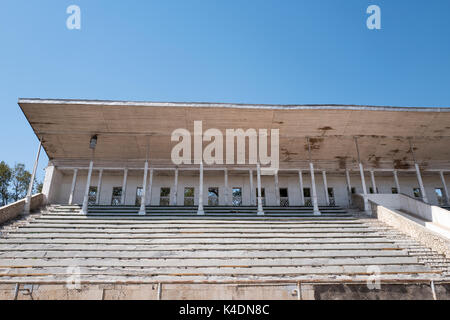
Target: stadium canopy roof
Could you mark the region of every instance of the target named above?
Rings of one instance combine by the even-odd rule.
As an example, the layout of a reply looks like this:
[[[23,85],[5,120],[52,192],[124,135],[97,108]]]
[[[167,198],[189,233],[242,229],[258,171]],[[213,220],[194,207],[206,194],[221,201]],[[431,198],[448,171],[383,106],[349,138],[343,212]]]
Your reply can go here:
[[[86,160],[92,158],[88,143],[92,135],[98,134],[98,143],[95,154],[96,159],[111,161],[142,160],[146,158],[148,142],[150,146],[150,162],[170,164],[171,149],[177,142],[171,142],[171,134],[176,129],[183,128],[193,132],[194,121],[203,120],[203,131],[212,128],[220,129],[225,135],[225,129],[280,129],[280,168],[295,168],[308,160],[306,137],[310,137],[312,149],[312,159],[320,164],[338,169],[355,166],[357,156],[354,137],[358,137],[361,159],[368,167],[407,169],[411,168],[412,160],[409,142],[411,140],[417,160],[424,169],[448,169],[450,160],[450,108],[413,108],[340,105],[264,105],[209,103],[130,102],[122,101],[31,99],[19,99],[18,104],[37,136],[43,140],[43,146],[50,159],[71,160]]]

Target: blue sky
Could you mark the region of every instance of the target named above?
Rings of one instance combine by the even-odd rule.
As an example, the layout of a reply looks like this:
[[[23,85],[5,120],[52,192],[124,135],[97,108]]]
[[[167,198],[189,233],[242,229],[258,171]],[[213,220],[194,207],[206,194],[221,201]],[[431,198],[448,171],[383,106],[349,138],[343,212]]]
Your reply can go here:
[[[152,1],[54,0],[29,1],[21,0],[1,0],[0,5],[0,131],[1,138],[0,159],[12,164],[22,162],[31,170],[38,142],[17,104],[18,97],[101,99],[164,101],[196,101],[284,104],[355,104],[413,106],[450,106],[450,0],[419,1],[309,0],[284,1],[254,0],[239,1],[229,0]],[[379,5],[382,13],[382,30],[368,30],[366,26],[366,8],[372,4]],[[67,7],[73,3],[81,8],[81,30],[66,29]],[[37,176],[42,180],[47,159],[43,153]]]

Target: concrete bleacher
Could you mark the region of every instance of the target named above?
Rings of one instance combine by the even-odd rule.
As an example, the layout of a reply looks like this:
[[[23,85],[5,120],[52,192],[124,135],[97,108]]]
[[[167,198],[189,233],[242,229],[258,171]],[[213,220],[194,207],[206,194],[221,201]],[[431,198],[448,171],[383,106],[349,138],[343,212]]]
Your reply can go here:
[[[429,281],[449,281],[450,264],[449,260],[376,220],[355,216],[344,209],[336,207],[322,207],[322,216],[312,216],[312,208],[265,208],[266,216],[257,216],[253,207],[234,208],[220,207],[206,207],[206,216],[196,216],[196,207],[149,207],[146,216],[138,216],[136,207],[91,207],[88,215],[81,215],[79,206],[52,205],[38,214],[4,227],[0,231],[0,285],[29,284],[66,284],[69,268],[77,267],[80,272],[80,281],[85,285],[102,283],[111,284],[129,283],[140,284],[163,283],[175,284],[198,283],[253,283],[284,282],[363,283],[373,276],[374,265],[379,272],[380,281],[394,282]]]
[[[210,216],[231,216],[235,217],[252,216],[256,216],[257,210],[257,206],[204,206],[205,215]],[[197,206],[146,206],[146,214],[152,216],[186,216],[184,215],[191,216],[197,213]],[[313,208],[311,207],[300,206],[286,207],[273,207],[265,206],[264,211],[266,216],[309,216],[313,215]],[[136,215],[140,208],[136,206],[90,206],[88,210],[88,215]],[[331,206],[322,206],[318,208],[323,216],[344,216],[348,215],[347,211],[341,207]],[[62,206],[61,210],[65,210]]]

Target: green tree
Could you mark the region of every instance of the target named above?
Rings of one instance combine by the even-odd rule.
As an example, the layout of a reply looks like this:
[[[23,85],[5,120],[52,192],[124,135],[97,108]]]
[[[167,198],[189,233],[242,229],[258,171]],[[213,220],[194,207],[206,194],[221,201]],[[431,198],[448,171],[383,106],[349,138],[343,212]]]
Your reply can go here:
[[[38,182],[40,183],[36,183],[35,186],[35,193],[41,193],[43,188],[43,182]]]
[[[0,161],[0,203],[4,206],[8,204],[9,198],[9,187],[11,182],[12,176],[12,171],[10,167],[4,161]]]
[[[25,169],[25,164],[19,163],[15,165],[13,171],[12,169],[11,191],[10,195],[13,201],[17,201],[26,197],[27,192],[28,188],[31,178],[31,173]]]

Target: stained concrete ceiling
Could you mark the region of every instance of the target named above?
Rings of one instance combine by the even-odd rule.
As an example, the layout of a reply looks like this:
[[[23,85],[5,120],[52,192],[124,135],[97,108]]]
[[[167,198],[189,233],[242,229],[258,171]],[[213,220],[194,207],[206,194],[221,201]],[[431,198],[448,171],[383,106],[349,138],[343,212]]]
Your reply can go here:
[[[43,139],[43,146],[50,159],[90,159],[89,139],[93,135],[98,134],[98,143],[95,153],[96,159],[115,160],[146,159],[147,142],[150,146],[150,161],[169,164],[172,147],[177,143],[170,140],[173,129],[184,128],[192,132],[194,121],[203,120],[203,131],[214,127],[225,133],[225,129],[280,129],[280,166],[291,167],[296,163],[308,160],[306,137],[310,137],[312,149],[312,158],[316,161],[335,163],[337,168],[344,168],[357,161],[354,137],[358,137],[361,159],[373,168],[392,167],[406,169],[411,166],[412,157],[408,140],[411,139],[417,160],[424,168],[437,168],[450,165],[450,108],[411,108],[352,106],[302,106],[254,105],[198,103],[175,103],[63,100],[19,99],[19,105],[37,136]]]

